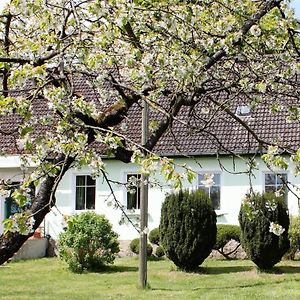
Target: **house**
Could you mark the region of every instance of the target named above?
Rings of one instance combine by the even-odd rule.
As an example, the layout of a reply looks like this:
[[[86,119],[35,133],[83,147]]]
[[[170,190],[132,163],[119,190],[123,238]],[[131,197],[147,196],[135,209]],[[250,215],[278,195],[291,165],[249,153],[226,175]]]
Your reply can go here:
[[[299,205],[296,188],[300,186],[300,177],[293,175],[292,167],[288,170],[272,170],[258,157],[267,149],[259,144],[259,138],[269,143],[278,142],[285,151],[281,153],[287,157],[296,149],[300,147],[299,121],[287,121],[288,110],[284,109],[275,114],[270,111],[270,103],[266,102],[260,104],[253,109],[242,99],[235,100],[228,108],[232,115],[225,114],[204,98],[195,108],[196,116],[187,107],[178,117],[179,122],[174,122],[173,130],[167,132],[154,148],[155,153],[172,158],[176,165],[188,165],[198,173],[193,183],[183,182],[183,186],[190,189],[199,188],[206,189],[213,202],[220,223],[237,224],[240,205],[243,198],[250,188],[258,192],[279,190],[284,193],[291,214],[298,214]],[[61,180],[56,193],[57,204],[47,216],[43,225],[45,233],[56,239],[64,226],[64,216],[71,215],[87,210],[93,210],[100,214],[104,214],[110,221],[121,240],[131,240],[139,235],[133,224],[139,223],[139,195],[137,187],[133,187],[128,191],[124,185],[139,178],[139,170],[137,165],[130,163],[124,163],[103,154],[103,160],[106,165],[106,171],[112,181],[110,187],[101,175],[95,179],[91,175],[91,170],[89,166],[79,169],[70,169]],[[9,179],[16,184],[21,181],[25,170],[21,169],[16,140],[18,135],[14,129],[16,121],[14,117],[1,117],[0,122],[0,144],[2,156],[0,158],[0,179]],[[149,229],[153,229],[159,225],[161,205],[166,194],[173,189],[164,181],[160,175],[156,175],[151,181],[159,182],[158,186],[151,183],[149,191]],[[137,104],[130,111],[125,122],[125,134],[129,134],[131,140],[139,142],[140,136],[140,108]],[[8,204],[7,195],[1,195],[0,200],[1,221],[7,216],[12,209]],[[89,101],[93,101],[94,97],[90,87],[80,80],[77,83],[77,88]],[[47,114],[47,106],[42,99],[37,99],[34,108],[34,114],[39,115]],[[123,206],[128,218],[122,223],[123,216],[122,211],[114,208],[114,204],[111,187],[117,200]],[[214,183],[211,187],[207,187],[203,184],[204,174],[212,174]],[[256,139],[244,128],[239,120],[243,121],[256,135]],[[150,111],[151,120],[157,119],[157,112]],[[289,182],[289,192],[284,186],[283,182]],[[252,165],[251,176],[246,172]],[[3,232],[3,224],[0,224],[0,232]],[[36,132],[43,134],[39,127]],[[102,153],[101,145],[96,145]],[[252,164],[256,157],[256,166]]]

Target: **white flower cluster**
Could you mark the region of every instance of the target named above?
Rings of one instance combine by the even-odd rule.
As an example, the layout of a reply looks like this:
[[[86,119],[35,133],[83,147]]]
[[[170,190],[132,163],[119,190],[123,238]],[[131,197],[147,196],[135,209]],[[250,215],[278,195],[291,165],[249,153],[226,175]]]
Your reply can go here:
[[[269,232],[270,232],[278,236],[280,236],[285,230],[285,228],[284,228],[280,225],[273,222],[271,222],[269,228]]]
[[[276,210],[277,206],[277,204],[274,198],[272,201],[270,201],[266,202],[265,206],[267,210],[271,212]]]
[[[204,174],[204,180],[201,181],[202,184],[207,188],[213,187],[212,186],[216,183],[213,180],[214,174]]]
[[[22,234],[23,235],[27,235],[35,230],[32,229],[35,223],[35,219],[32,216],[25,219],[13,216],[12,219],[12,224],[10,229],[8,230],[11,232],[18,232]]]

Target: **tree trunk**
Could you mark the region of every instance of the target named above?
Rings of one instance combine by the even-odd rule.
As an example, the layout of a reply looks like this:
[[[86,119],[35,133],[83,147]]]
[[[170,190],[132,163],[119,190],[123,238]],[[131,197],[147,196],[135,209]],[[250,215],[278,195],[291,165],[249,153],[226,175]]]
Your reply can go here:
[[[34,230],[37,229],[44,219],[46,215],[55,204],[55,197],[52,197],[55,193],[56,188],[58,183],[65,173],[70,167],[75,158],[68,157],[66,160],[64,156],[61,156],[58,160],[58,162],[65,162],[60,173],[54,177],[46,176],[41,185],[39,189],[38,193],[34,199],[31,209],[33,216],[34,214],[35,223],[33,227]],[[17,232],[10,232],[5,235],[0,235],[0,265],[1,265],[11,258],[18,251],[28,238],[33,235],[34,231],[27,235],[23,235]]]

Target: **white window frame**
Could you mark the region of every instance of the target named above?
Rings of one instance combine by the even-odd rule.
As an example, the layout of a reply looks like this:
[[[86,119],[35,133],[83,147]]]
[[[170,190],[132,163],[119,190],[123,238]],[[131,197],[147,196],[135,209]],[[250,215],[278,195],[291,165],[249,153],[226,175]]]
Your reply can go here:
[[[95,186],[94,184],[95,192],[95,200],[94,198],[95,204],[95,208],[93,209],[87,209],[86,206],[86,198],[85,201],[85,205],[84,209],[76,209],[76,189],[77,191],[76,178],[79,176],[90,176],[91,178],[91,174],[89,173],[74,173],[73,176],[73,185],[72,183],[73,189],[73,193],[74,205],[74,209],[76,212],[93,211],[96,209],[96,205],[97,185],[97,179],[95,179]],[[89,186],[85,185],[84,187],[91,187],[93,186]],[[85,197],[86,195],[86,188],[85,190]]]
[[[262,173],[262,192],[266,192],[265,176],[269,174],[274,175],[277,177],[277,175],[286,175],[286,181],[290,180],[289,179],[289,173],[285,171],[275,172],[269,171],[265,171],[263,172]],[[286,202],[287,206],[288,204],[288,198],[289,192],[287,188],[286,189],[286,196],[284,198]],[[276,188],[281,185],[277,185],[277,179],[276,180],[276,185],[274,185]]]
[[[197,172],[196,185],[197,190],[199,187],[199,175],[209,174],[218,175],[220,176],[220,181],[219,185],[220,191],[220,201],[219,199],[220,207],[217,209],[215,209],[216,212],[220,212],[222,209],[222,172],[218,171],[211,170],[207,170],[205,171],[201,170],[200,172]]]

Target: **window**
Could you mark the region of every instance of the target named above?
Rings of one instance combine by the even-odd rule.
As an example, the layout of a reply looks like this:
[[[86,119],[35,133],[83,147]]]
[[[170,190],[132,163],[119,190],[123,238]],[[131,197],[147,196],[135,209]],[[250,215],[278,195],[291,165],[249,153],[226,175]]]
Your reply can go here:
[[[215,210],[219,210],[220,208],[220,187],[221,189],[220,182],[220,174],[210,174],[212,175],[211,177],[213,181],[213,185],[210,186],[206,185],[205,180],[206,182],[206,178],[205,178],[207,174],[199,174],[198,177],[198,188],[203,190],[207,192],[212,202],[213,206]]]
[[[287,174],[282,174],[266,173],[265,176],[264,187],[265,185],[265,192],[276,192],[278,191],[282,193],[280,194],[283,194],[286,201],[287,203],[287,189],[285,185],[285,183],[287,180]]]
[[[13,184],[12,182],[8,188],[9,194],[9,195],[10,196],[6,197],[4,202],[5,208],[4,214],[5,218],[9,218],[9,216],[10,216],[21,211],[21,209],[17,203],[13,198],[12,196],[13,192],[19,188],[20,188],[20,182],[13,182]],[[29,185],[27,192],[27,198],[28,202],[21,208],[23,209],[29,209],[32,203],[32,201],[35,195],[35,187],[33,183]]]
[[[81,176],[76,176],[76,210],[82,210],[95,209],[95,181],[91,176],[87,175],[79,175]]]
[[[251,109],[250,107],[246,105],[241,105],[243,106],[238,106],[236,109],[236,110],[235,114],[240,117],[246,117],[251,116]]]
[[[127,209],[140,209],[140,175],[138,174],[127,174]]]

